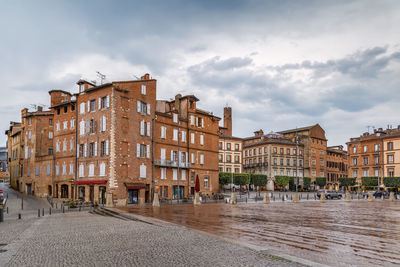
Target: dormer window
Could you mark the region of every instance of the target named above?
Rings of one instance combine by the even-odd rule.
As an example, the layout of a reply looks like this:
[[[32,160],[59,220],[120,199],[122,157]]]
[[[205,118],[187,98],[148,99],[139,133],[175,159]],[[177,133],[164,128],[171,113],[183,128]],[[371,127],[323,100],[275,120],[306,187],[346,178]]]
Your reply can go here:
[[[192,109],[193,109],[193,101],[189,101],[189,108]]]

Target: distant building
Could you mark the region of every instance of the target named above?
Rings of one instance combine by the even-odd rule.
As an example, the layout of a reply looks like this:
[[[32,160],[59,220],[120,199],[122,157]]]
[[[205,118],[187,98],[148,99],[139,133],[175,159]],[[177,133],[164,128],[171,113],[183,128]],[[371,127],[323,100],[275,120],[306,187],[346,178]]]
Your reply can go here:
[[[5,147],[0,147],[0,180],[2,180],[4,182],[9,182],[9,176],[7,168],[8,157],[7,156],[7,148]]]
[[[242,173],[242,153],[243,139],[238,137],[232,136],[232,107],[225,107],[224,110],[224,121],[223,119],[224,126],[219,128],[219,150],[218,161],[219,171],[221,172]]]
[[[10,122],[9,128],[5,133],[7,136],[7,144],[8,164],[7,169],[8,167],[8,172],[10,180],[10,186],[19,192],[19,187],[20,183],[19,179],[22,177],[23,163],[24,156],[23,151],[24,136],[22,133],[22,126],[20,122]]]
[[[338,146],[333,146],[327,147],[327,160],[326,164],[327,170],[327,183],[328,187],[335,188],[339,183],[337,178],[348,177],[348,160],[347,151],[342,148],[344,147],[340,145]]]

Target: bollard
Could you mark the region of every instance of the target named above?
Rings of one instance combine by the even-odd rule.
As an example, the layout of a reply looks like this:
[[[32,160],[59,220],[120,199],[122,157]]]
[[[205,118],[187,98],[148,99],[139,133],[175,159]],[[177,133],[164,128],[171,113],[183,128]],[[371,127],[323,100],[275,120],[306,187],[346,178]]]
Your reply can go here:
[[[246,198],[246,204],[247,202],[247,196]]]
[[[291,200],[293,200],[293,194],[291,194]]]
[[[40,209],[38,209],[38,217],[40,217]]]
[[[42,208],[42,216],[44,216],[44,208]]]
[[[79,213],[81,210],[81,205],[79,205]]]
[[[56,203],[56,210],[58,207],[58,203]]]
[[[23,210],[23,198],[21,198],[21,210]]]
[[[9,212],[9,208],[7,206],[6,209],[7,215]]]
[[[282,196],[282,202],[286,201],[284,200],[284,196]]]
[[[309,200],[309,193],[307,193],[307,200]]]
[[[62,213],[65,213],[65,209],[63,204],[62,207]]]
[[[274,203],[276,201],[275,196],[273,196]]]
[[[279,192],[279,199],[281,197]]]
[[[49,215],[51,215],[51,206],[49,209]]]
[[[4,209],[2,208],[0,208],[0,222],[3,222],[4,220]]]
[[[18,217],[18,219],[21,219],[21,214],[19,212]]]

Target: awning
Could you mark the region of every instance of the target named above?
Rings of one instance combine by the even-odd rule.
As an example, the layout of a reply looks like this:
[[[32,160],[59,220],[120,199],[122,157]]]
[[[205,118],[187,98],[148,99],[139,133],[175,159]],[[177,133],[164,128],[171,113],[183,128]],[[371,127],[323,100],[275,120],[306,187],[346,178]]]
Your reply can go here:
[[[84,181],[74,181],[74,184],[79,184],[77,185],[82,184],[104,184],[108,181],[106,180],[86,180]]]
[[[125,183],[126,188],[129,189],[146,189],[146,184],[134,183]]]

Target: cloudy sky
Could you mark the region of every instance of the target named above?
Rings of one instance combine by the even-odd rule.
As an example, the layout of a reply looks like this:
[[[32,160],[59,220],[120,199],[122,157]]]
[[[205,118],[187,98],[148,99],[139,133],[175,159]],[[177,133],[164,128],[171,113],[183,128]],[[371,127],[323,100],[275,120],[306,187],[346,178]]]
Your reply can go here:
[[[41,104],[49,104],[49,89],[76,91],[75,82],[81,78],[96,80],[96,70],[104,73],[108,80],[130,80],[147,72],[158,81],[157,99],[170,99],[176,94],[195,94],[200,99],[199,106],[221,117],[224,105],[233,106],[234,135],[242,137],[252,135],[255,130],[262,128],[265,132],[276,131],[319,123],[326,131],[329,145],[343,144],[351,137],[357,136],[366,131],[368,125],[386,128],[389,124],[396,128],[400,121],[400,1],[367,1],[311,1],[259,1],[253,0],[169,1],[29,1],[1,0],[0,5],[0,71],[1,85],[0,128],[4,132],[8,127],[10,120],[19,121],[21,108]],[[1,134],[0,144],[5,144],[7,138]]]

